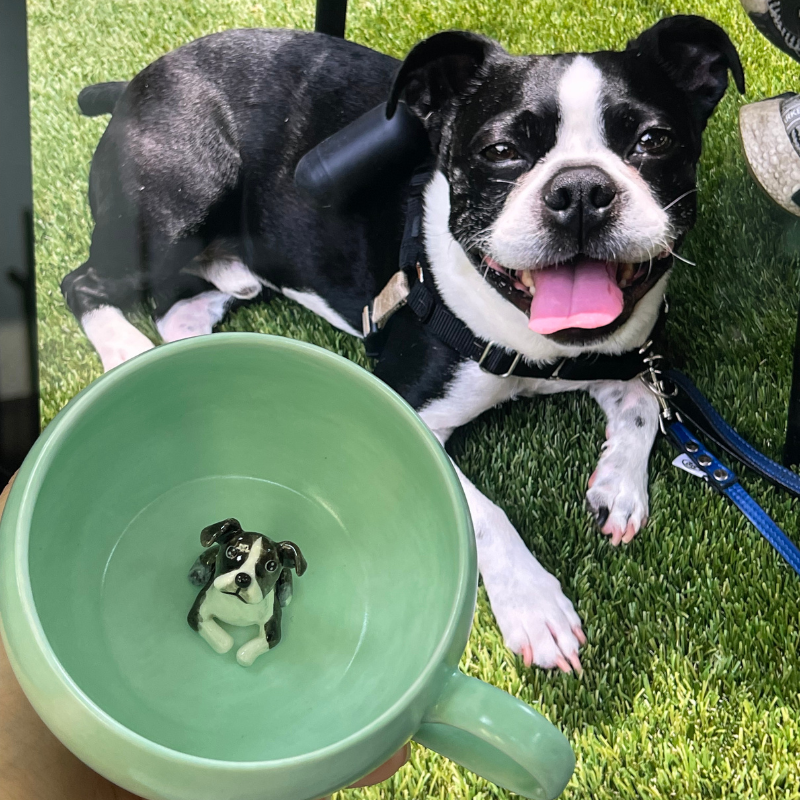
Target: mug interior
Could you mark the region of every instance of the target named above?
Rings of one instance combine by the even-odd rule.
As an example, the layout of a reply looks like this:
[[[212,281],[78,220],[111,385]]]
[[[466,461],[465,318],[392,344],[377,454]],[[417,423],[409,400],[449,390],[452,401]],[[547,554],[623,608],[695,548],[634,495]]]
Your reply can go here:
[[[185,754],[231,761],[275,760],[306,754],[355,734],[395,704],[429,664],[461,602],[471,533],[464,498],[438,445],[404,404],[375,379],[332,354],[285,340],[246,334],[217,334],[135,360],[97,383],[79,401],[60,435],[34,505],[29,534],[29,575],[36,611],[53,652],[80,689],[116,721],[146,738]],[[255,628],[228,628],[236,642],[229,654],[217,655],[185,621],[198,590],[188,582],[187,572],[202,549],[198,534],[204,526],[233,515],[244,528],[298,544],[308,562],[308,572],[294,580],[294,598],[283,614],[281,643],[246,669],[235,662],[235,649],[254,635]]]

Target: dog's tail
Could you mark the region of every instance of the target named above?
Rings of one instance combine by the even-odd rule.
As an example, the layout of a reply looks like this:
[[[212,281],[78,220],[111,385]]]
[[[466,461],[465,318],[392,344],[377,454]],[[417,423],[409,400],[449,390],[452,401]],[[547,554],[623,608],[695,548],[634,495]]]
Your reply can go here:
[[[94,84],[86,87],[79,93],[77,102],[82,114],[88,117],[92,117],[112,113],[118,100],[125,90],[128,84],[125,80],[116,82],[107,82]]]

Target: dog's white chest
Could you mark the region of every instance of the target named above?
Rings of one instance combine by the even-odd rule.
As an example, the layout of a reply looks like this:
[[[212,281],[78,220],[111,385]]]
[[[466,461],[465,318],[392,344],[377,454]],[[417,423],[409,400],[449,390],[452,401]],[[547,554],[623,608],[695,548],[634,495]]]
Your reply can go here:
[[[202,620],[213,617],[223,622],[236,626],[259,625],[263,626],[273,616],[274,600],[274,592],[268,593],[261,602],[254,604],[245,603],[236,596],[224,593],[213,587],[208,592],[200,610],[200,615]]]

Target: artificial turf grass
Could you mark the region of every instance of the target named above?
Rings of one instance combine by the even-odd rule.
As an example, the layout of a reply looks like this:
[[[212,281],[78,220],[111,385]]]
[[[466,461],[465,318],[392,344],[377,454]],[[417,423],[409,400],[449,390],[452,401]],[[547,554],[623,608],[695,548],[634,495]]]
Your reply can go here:
[[[594,529],[582,505],[587,479],[597,461],[604,425],[600,410],[585,396],[565,395],[513,402],[489,412],[455,435],[448,449],[478,487],[502,506],[544,565],[558,576],[582,617],[589,642],[582,652],[583,678],[526,669],[504,647],[481,588],[474,629],[461,666],[470,674],[488,680],[533,704],[568,734],[577,754],[577,767],[566,798],[800,798],[800,725],[797,629],[800,581],[738,513],[694,479],[669,467],[672,454],[661,440],[651,460],[650,525],[630,546],[614,550]],[[67,400],[100,373],[99,362],[66,308],[57,287],[62,276],[86,259],[91,223],[85,195],[89,161],[107,120],[80,118],[75,95],[86,83],[129,77],[158,55],[199,35],[235,26],[312,26],[314,3],[256,3],[233,0],[160,4],[152,1],[36,2],[29,4],[33,152],[43,420],[48,421]],[[683,252],[699,266],[679,265],[671,285],[668,335],[686,370],[741,433],[774,458],[783,440],[797,302],[799,228],[777,213],[747,177],[736,130],[738,99],[731,88],[708,128],[700,173],[700,219]],[[796,87],[799,68],[759,36],[734,0],[699,3],[620,2],[592,8],[579,0],[492,3],[431,0],[351,1],[347,37],[400,57],[421,37],[450,26],[477,30],[499,39],[512,53],[616,47],[668,13],[702,13],[723,24],[741,50],[748,81],[747,102]],[[506,797],[504,792],[422,748],[414,748],[411,764],[382,786],[360,791],[369,798]],[[366,365],[360,344],[292,303],[281,299],[240,309],[220,329],[259,330],[312,341]],[[747,473],[745,484],[795,540],[800,542],[795,503]]]

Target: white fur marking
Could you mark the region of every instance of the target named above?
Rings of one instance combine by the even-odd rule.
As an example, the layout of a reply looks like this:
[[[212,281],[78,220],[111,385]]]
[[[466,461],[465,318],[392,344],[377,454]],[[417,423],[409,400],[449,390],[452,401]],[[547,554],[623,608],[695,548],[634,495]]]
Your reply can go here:
[[[363,333],[352,326],[322,298],[313,292],[284,288],[280,290],[287,297],[304,306],[336,327],[352,335],[363,338]]]
[[[535,167],[521,178],[508,197],[504,208],[492,227],[487,249],[494,259],[507,268],[523,269],[546,264],[551,257],[546,238],[541,232],[544,211],[543,188],[563,168],[594,166],[608,174],[617,187],[620,207],[617,223],[609,234],[609,243],[615,250],[613,260],[632,263],[644,261],[664,250],[673,240],[668,216],[653,196],[648,185],[633,166],[624,161],[608,147],[603,131],[603,75],[589,57],[577,55],[562,77],[558,89],[560,121],[555,145]]]
[[[240,299],[251,299],[255,297],[261,292],[262,284],[258,277],[242,262],[237,259],[225,259],[215,261],[208,265],[201,271],[197,273],[206,280],[214,285],[219,291]]]
[[[157,328],[164,342],[171,342],[202,335],[212,334],[213,326],[222,319],[232,299],[231,295],[217,291],[208,291],[187,299],[179,301],[173,305],[163,317],[156,322]]]
[[[81,327],[100,357],[105,372],[145,351],[154,348],[153,343],[127,320],[120,309],[112,306],[102,306],[83,315],[80,320]]]
[[[244,563],[238,568],[218,576],[213,583],[214,588],[222,592],[238,592],[247,604],[255,604],[260,602],[263,598],[256,576],[255,569],[259,558],[262,552],[263,543],[261,539],[256,539]],[[243,591],[239,590],[235,583],[236,576],[241,573],[247,574],[250,578],[250,584]],[[238,599],[237,603],[245,607]],[[225,620],[237,624],[233,620]]]
[[[481,370],[477,363],[471,360],[462,362],[457,368],[454,377],[447,385],[444,396],[431,401],[418,410],[419,415],[430,429],[447,438],[454,429],[461,427],[487,410],[518,395],[526,381],[516,378],[504,379]]]

